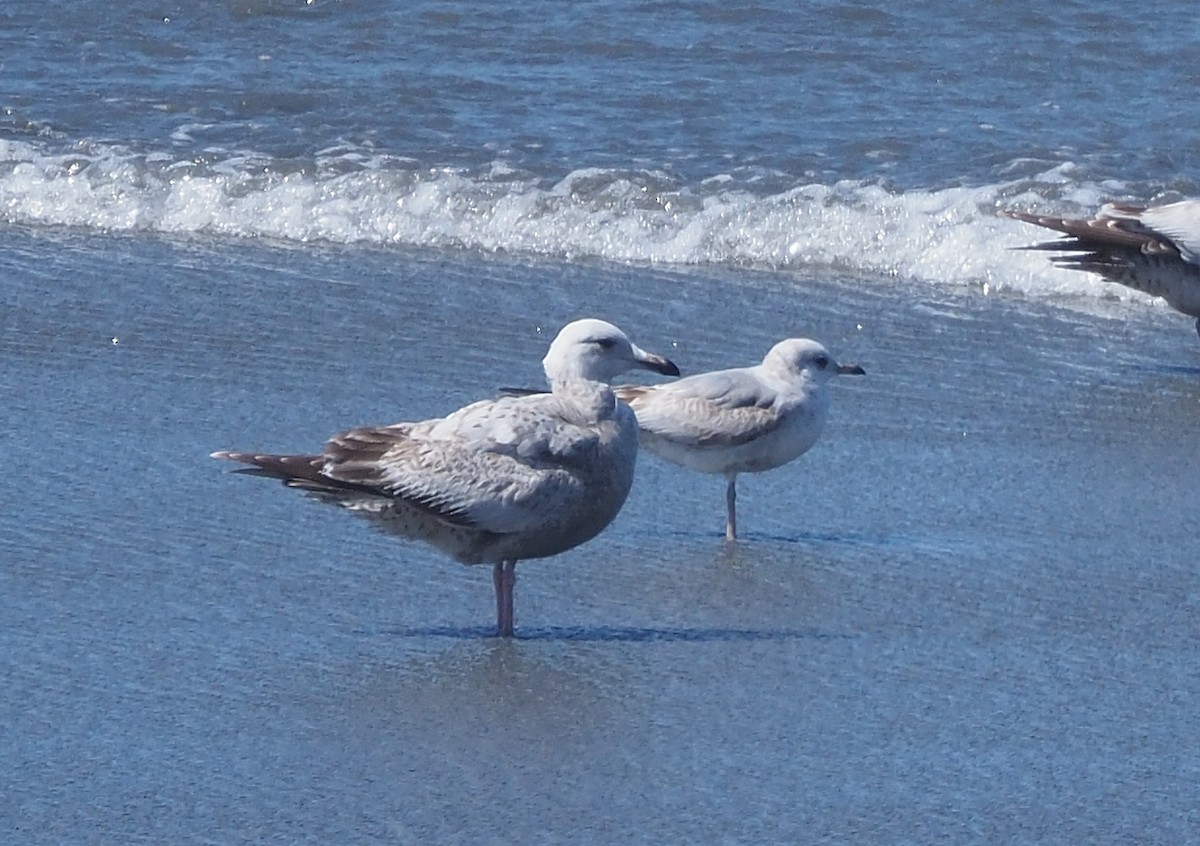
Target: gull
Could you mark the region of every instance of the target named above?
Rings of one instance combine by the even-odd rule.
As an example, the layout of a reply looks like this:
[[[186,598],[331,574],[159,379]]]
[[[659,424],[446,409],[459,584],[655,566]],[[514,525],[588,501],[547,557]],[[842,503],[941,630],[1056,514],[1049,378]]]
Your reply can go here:
[[[598,319],[583,319],[567,324],[553,341],[542,363],[551,392],[475,402],[443,418],[352,429],[328,439],[321,454],[289,455],[220,451],[211,456],[251,465],[238,472],[281,479],[284,484],[366,517],[388,533],[429,543],[464,564],[492,564],[499,637],[513,637],[513,589],[517,560],[553,556],[591,540],[613,520],[624,503],[632,483],[638,447],[637,422],[631,409],[618,401],[607,382],[633,367],[678,376],[678,368],[666,358],[641,350],[616,326]]]
[[[1064,233],[1068,237],[1031,246],[1024,249],[1050,250],[1067,254],[1050,258],[1056,266],[1095,273],[1108,280],[1163,299],[1173,308],[1197,320],[1196,329],[1200,334],[1200,200],[1192,199],[1164,205],[1150,206],[1116,203],[1105,204],[1093,218],[1062,218],[1004,210],[1001,215]]]
[[[759,365],[704,373],[656,386],[615,386],[616,395],[631,406],[637,416],[642,446],[665,460],[699,472],[725,475],[727,512],[726,541],[736,540],[736,478],[740,472],[761,472],[779,467],[801,456],[816,443],[825,424],[829,403],[826,385],[834,375],[864,375],[864,368],[853,364],[839,365],[822,345],[809,339],[786,339],[773,346]]]

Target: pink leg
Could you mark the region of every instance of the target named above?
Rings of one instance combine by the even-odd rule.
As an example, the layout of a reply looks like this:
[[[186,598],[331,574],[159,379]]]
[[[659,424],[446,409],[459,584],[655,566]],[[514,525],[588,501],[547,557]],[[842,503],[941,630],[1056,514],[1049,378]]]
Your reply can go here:
[[[504,623],[504,604],[503,600],[504,586],[503,562],[496,562],[493,567],[493,580],[496,604],[497,624],[498,634],[502,634]]]
[[[514,637],[513,587],[515,583],[515,559],[494,564],[493,577],[496,598],[497,614],[497,636],[502,637]]]
[[[727,489],[726,493],[727,511],[727,519],[726,540],[730,542],[736,540],[736,474],[729,474],[727,477]]]

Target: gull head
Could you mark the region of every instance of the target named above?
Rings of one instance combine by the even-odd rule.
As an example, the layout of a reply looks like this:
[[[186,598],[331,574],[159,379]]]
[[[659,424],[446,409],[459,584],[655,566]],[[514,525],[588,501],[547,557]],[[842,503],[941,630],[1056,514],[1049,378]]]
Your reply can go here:
[[[763,362],[764,368],[789,381],[799,378],[805,378],[822,384],[835,375],[865,375],[864,369],[856,364],[839,364],[822,344],[809,339],[788,339],[778,343],[768,352]]]
[[[552,384],[563,380],[576,379],[608,383],[616,376],[631,369],[640,368],[671,376],[680,376],[679,368],[666,358],[640,349],[616,326],[600,319],[582,319],[571,322],[562,328],[551,345],[542,363],[547,377]]]

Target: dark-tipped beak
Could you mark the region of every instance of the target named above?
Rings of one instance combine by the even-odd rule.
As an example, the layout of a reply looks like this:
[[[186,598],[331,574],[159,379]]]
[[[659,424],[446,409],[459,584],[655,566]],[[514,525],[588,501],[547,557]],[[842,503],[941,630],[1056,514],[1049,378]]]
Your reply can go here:
[[[865,375],[865,370],[860,366],[856,364],[843,364],[838,367],[838,375]]]
[[[680,370],[672,361],[656,354],[646,352],[635,347],[634,352],[639,365],[645,369],[668,376],[676,377],[680,376]]]

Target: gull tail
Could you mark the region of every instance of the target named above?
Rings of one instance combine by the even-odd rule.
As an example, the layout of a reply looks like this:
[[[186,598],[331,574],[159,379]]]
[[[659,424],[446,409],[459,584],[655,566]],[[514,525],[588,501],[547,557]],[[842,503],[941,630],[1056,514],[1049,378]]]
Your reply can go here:
[[[233,471],[242,474],[280,479],[286,486],[319,493],[326,493],[343,490],[345,486],[327,477],[321,472],[325,462],[324,455],[286,455],[260,454],[230,451],[211,452],[211,458],[235,461],[249,466]]]

